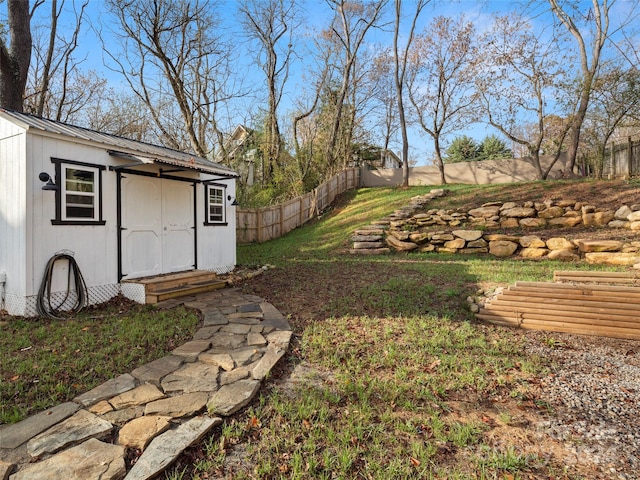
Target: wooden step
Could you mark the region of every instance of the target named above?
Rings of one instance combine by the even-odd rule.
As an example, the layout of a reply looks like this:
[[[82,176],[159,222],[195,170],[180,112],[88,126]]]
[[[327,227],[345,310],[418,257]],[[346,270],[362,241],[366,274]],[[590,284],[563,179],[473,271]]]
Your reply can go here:
[[[496,307],[516,309],[520,311],[529,311],[552,310],[559,312],[566,312],[569,314],[591,314],[614,315],[634,315],[640,318],[640,304],[626,303],[617,303],[602,301],[587,301],[579,302],[574,301],[570,304],[563,303],[563,299],[549,298],[535,302],[533,302],[525,297],[513,299],[503,295],[487,303],[487,307]]]
[[[480,319],[496,325],[522,328],[527,329],[569,333],[585,335],[592,335],[617,338],[640,340],[640,329],[636,328],[621,328],[610,326],[600,326],[585,324],[575,324],[563,322],[551,322],[547,320],[541,320],[531,319],[521,322],[516,322],[508,320],[500,316],[481,314],[476,315]]]
[[[640,339],[640,288],[631,286],[580,283],[518,282],[489,301],[477,314],[477,318],[495,324],[522,328],[632,339]],[[596,275],[597,278],[612,278],[604,275]]]
[[[640,271],[624,272],[590,271],[554,271],[554,282],[561,282],[594,283],[602,284],[606,283],[624,285],[636,285],[640,286]]]
[[[144,284],[146,294],[160,292],[170,289],[198,283],[213,281],[218,279],[217,273],[213,272],[198,270],[190,270],[192,271],[181,272],[128,280],[123,280],[126,282]]]
[[[154,304],[165,300],[212,291],[226,287],[226,282],[222,280],[212,280],[210,281],[204,281],[186,285],[180,285],[157,290],[150,292],[145,292],[145,301],[149,304]]]

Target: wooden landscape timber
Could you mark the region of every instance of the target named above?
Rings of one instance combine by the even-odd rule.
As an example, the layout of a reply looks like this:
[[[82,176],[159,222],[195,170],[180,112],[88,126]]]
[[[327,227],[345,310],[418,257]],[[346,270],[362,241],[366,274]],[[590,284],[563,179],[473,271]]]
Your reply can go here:
[[[638,281],[638,274],[634,272],[573,272],[559,271],[554,273],[556,283],[546,282],[518,282],[486,302],[476,315],[480,319],[494,324],[529,329],[640,340],[640,287],[625,285],[630,280]],[[565,282],[569,281],[574,283],[558,283],[558,281]]]

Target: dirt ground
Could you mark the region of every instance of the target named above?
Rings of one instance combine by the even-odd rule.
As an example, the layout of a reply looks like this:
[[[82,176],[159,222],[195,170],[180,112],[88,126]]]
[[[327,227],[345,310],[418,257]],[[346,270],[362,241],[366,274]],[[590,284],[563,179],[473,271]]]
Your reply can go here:
[[[628,409],[631,405],[640,404],[640,387],[632,388],[640,378],[640,342],[556,334],[552,343],[547,332],[514,331],[514,335],[525,336],[532,350],[552,358],[558,368],[532,385],[538,399],[550,406],[554,413],[550,418],[547,410],[532,402],[529,408],[509,397],[486,399],[450,399],[451,415],[492,422],[487,441],[496,446],[512,446],[553,463],[557,476],[531,478],[640,479],[640,418]],[[370,272],[363,271],[364,265],[359,265],[356,272],[348,262],[335,262],[332,270],[312,271],[302,263],[268,271],[243,283],[243,289],[267,300],[289,318],[295,333],[299,335],[308,323],[326,320],[325,304],[335,296],[348,294],[340,285],[356,288],[373,275],[380,274],[372,264]],[[506,201],[516,198],[537,201],[570,199],[605,210],[616,210],[622,205],[640,205],[640,182],[613,182],[544,183],[532,199],[530,187],[512,186],[495,200]],[[544,230],[530,233],[544,236],[566,236],[570,238],[602,238],[640,241],[640,232],[580,227],[563,231]],[[615,407],[624,412],[613,419],[589,403],[594,398],[604,397],[609,403],[606,408],[613,408],[616,394],[608,391],[610,387],[625,395]],[[298,380],[293,367],[297,362],[291,361],[283,364],[273,379],[281,386],[292,387]],[[603,369],[584,359],[595,350],[607,365],[618,365],[607,371],[607,381],[602,385]],[[457,205],[468,210],[490,200],[484,198],[467,198]],[[585,392],[571,383],[573,375],[584,378]],[[376,314],[363,305],[363,314]],[[488,325],[478,325],[483,329],[500,328]],[[563,395],[563,387],[571,394]],[[340,210],[339,202],[333,209]]]

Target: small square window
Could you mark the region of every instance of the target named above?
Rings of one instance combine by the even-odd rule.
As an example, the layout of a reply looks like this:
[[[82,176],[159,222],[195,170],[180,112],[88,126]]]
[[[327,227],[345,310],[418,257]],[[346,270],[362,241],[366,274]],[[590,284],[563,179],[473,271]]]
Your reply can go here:
[[[223,224],[226,222],[225,199],[225,188],[213,185],[206,185],[206,205],[205,216],[206,214],[205,224]]]
[[[63,165],[62,169],[64,177],[64,182],[62,196],[62,220],[99,220],[97,204],[99,199],[97,182],[98,170],[84,167],[73,167]]]
[[[56,172],[57,182],[60,187],[56,195],[56,219],[51,222],[55,224],[103,224],[101,208],[101,188],[102,178],[101,171],[104,167],[72,161],[67,161],[59,159],[51,159],[56,165]]]

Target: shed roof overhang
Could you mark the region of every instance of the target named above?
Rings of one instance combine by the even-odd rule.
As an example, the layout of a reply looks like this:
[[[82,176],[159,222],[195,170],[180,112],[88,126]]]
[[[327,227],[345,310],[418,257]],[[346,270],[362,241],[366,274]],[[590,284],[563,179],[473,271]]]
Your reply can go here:
[[[169,165],[180,171],[197,171],[203,173],[215,175],[220,179],[234,179],[240,177],[235,172],[215,164],[209,165],[202,160],[194,157],[187,161],[170,158],[153,157],[113,150],[108,150],[109,155],[132,161],[130,163],[109,168],[113,170],[120,170],[137,166],[153,164]]]

